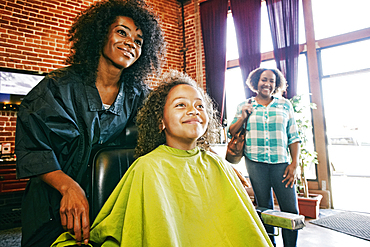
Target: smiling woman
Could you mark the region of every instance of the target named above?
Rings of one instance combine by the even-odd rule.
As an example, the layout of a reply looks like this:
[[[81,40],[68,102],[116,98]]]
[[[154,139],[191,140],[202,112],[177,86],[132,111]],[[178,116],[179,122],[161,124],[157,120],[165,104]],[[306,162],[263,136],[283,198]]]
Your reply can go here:
[[[108,38],[102,52],[101,61],[99,64],[101,66],[108,66],[108,68],[104,68],[109,70],[109,65],[112,65],[119,70],[127,68],[133,64],[141,55],[141,49],[143,42],[143,37],[142,30],[137,27],[132,19],[128,17],[124,16],[118,16],[115,22],[111,25],[109,29]],[[102,69],[100,66],[98,69]]]
[[[113,24],[109,28],[108,36],[105,45],[102,50],[101,55],[99,60],[97,78],[95,84],[99,92],[103,104],[107,105],[107,109],[113,103],[117,96],[120,86],[118,82],[123,70],[128,68],[140,58],[143,39],[143,35],[141,30],[135,24],[132,18],[124,16],[118,16]]]
[[[284,91],[286,87],[286,80],[280,71],[276,69],[257,68],[250,73],[246,83],[252,91],[257,93],[256,97],[253,97],[244,101],[238,105],[235,116],[230,126],[229,131],[233,137],[243,125],[245,121],[247,122],[244,154],[247,169],[257,203],[258,207],[273,209],[274,205],[273,199],[271,191],[273,190],[278,200],[281,211],[291,213],[298,214],[298,209],[296,192],[295,188],[296,170],[298,166],[299,150],[299,139],[297,126],[295,121],[293,108],[290,102],[286,99],[280,96],[279,92]],[[284,243],[288,246],[296,246],[298,232],[285,229],[283,229],[283,235]],[[274,232],[274,228],[270,226],[266,225],[266,229],[270,233]],[[273,234],[269,238],[274,242]]]

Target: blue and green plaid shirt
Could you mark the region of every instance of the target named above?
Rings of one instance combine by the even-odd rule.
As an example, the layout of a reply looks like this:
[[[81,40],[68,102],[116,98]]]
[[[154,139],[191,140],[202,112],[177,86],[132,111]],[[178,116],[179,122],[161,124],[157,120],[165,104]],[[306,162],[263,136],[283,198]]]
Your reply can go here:
[[[249,159],[253,161],[273,164],[290,162],[290,159],[288,146],[295,142],[300,142],[300,140],[296,123],[294,116],[294,111],[290,101],[284,98],[273,98],[272,102],[266,107],[257,103],[253,96],[252,101],[254,110],[248,120],[246,142],[244,153]],[[235,123],[242,115],[241,110],[243,105],[248,103],[248,99],[242,103],[238,105],[236,114],[231,124]]]

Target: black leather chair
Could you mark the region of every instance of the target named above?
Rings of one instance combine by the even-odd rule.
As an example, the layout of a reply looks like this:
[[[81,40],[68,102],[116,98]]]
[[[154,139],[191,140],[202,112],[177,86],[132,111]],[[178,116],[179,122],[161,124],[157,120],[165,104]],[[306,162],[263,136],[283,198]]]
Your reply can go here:
[[[134,160],[134,149],[132,148],[112,147],[114,148],[106,148],[102,149],[96,153],[93,163],[92,178],[92,188],[90,207],[90,218],[92,222],[97,215],[101,208],[120,180]]]
[[[126,145],[118,147],[106,147],[99,150],[94,155],[91,163],[92,171],[91,195],[89,199],[90,209],[90,221],[92,223],[105,202],[134,160],[134,149],[136,145],[137,135],[137,129],[135,125],[131,125],[126,128],[124,138]]]

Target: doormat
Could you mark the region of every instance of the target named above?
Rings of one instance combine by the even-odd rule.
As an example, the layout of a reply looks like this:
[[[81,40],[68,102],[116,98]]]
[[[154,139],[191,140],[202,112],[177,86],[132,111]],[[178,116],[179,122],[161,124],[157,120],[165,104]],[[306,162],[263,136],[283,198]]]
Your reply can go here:
[[[315,220],[310,221],[310,223],[337,231],[343,233],[363,239],[370,241],[370,216],[368,216],[361,214],[350,212],[344,212],[340,213]]]

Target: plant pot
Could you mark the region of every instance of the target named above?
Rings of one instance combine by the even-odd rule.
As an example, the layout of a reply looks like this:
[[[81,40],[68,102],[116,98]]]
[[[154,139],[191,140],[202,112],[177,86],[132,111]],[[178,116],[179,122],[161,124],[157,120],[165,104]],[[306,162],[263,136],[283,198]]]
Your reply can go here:
[[[298,203],[300,215],[303,215],[307,217],[315,219],[318,218],[320,206],[321,198],[322,200],[322,195],[320,194],[309,194],[309,197],[307,198],[299,196],[298,197]]]

